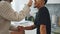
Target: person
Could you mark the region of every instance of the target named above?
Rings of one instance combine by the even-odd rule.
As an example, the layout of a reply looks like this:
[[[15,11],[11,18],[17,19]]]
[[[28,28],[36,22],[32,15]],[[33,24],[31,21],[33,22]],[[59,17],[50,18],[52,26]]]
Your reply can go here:
[[[45,6],[45,5],[47,2],[47,0],[33,0],[36,2],[34,4],[34,8],[37,8],[38,10],[37,14],[36,12],[36,17],[34,23],[34,25],[26,27],[21,26],[25,29],[23,30],[31,30],[35,28],[37,28],[37,34],[51,34],[51,24],[50,15],[48,10]]]
[[[12,0],[0,0],[0,34],[9,34],[9,28],[10,30],[15,30],[15,31],[18,31],[18,28],[15,28],[13,27],[12,29],[10,24],[11,24],[11,21],[21,21],[26,15],[29,14],[30,11],[30,7],[32,5],[32,0],[29,1],[28,4],[25,5],[25,7],[23,8],[23,10],[21,10],[19,14],[16,11],[14,11],[11,6],[11,2],[12,2]],[[14,28],[14,29],[13,29]]]

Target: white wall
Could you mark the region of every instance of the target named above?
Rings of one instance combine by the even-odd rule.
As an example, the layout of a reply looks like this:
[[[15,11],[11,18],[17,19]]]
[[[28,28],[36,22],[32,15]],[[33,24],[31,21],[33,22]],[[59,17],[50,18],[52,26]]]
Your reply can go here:
[[[48,0],[47,4],[48,3],[49,4],[53,4],[60,3],[60,0]]]
[[[25,30],[25,34],[36,34],[36,29],[32,30]]]
[[[13,4],[14,7],[13,8],[18,11],[22,10],[22,9],[24,6],[24,4],[28,3],[28,0],[13,0],[12,4]],[[59,4],[60,2],[60,0],[48,0],[47,4]]]

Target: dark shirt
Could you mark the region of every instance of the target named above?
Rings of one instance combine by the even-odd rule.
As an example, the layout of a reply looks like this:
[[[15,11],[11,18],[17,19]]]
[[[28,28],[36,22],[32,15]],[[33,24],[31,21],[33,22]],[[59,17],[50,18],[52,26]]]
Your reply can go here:
[[[45,7],[41,7],[43,8],[40,8],[36,15],[36,20],[35,18],[34,24],[36,25],[37,29],[37,34],[40,34],[40,30],[39,32],[40,28],[41,23],[42,24],[46,25],[46,28],[47,34],[51,34],[51,26],[50,15],[48,9]]]

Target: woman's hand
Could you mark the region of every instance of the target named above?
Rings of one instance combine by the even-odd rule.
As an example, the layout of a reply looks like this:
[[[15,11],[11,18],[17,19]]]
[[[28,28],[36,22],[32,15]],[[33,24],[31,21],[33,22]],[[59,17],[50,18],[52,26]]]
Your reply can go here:
[[[28,4],[27,4],[30,8],[31,6],[33,1],[31,0],[29,0]]]

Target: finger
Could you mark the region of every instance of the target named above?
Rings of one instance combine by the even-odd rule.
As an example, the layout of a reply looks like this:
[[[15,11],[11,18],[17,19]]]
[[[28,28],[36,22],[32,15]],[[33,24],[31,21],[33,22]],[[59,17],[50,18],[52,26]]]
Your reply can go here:
[[[29,2],[34,2],[31,0],[29,0]]]

